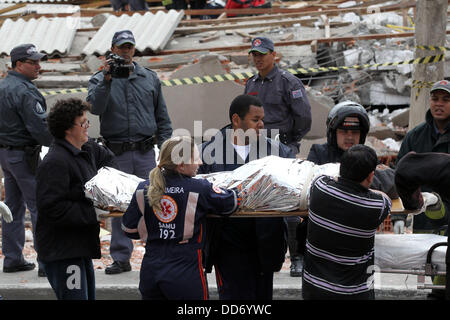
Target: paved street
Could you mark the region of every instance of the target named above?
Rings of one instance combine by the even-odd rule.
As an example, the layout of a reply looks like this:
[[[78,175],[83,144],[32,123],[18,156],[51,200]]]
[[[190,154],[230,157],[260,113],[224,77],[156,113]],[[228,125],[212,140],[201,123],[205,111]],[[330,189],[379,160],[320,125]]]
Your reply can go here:
[[[43,300],[56,299],[46,278],[39,278],[36,270],[9,274],[0,272],[0,294],[7,300]],[[138,290],[139,276],[139,271],[133,271],[117,275],[106,275],[103,270],[97,270],[96,275],[97,299],[102,300],[140,300],[140,295]],[[416,290],[417,276],[410,275],[380,274],[375,274],[376,288],[376,298],[380,300],[425,300],[429,290]],[[288,270],[283,270],[275,274],[274,281],[274,300],[301,300],[301,278],[293,278],[289,276]],[[208,281],[211,299],[218,299],[214,273],[208,275]],[[0,270],[2,267],[2,258],[0,261]]]

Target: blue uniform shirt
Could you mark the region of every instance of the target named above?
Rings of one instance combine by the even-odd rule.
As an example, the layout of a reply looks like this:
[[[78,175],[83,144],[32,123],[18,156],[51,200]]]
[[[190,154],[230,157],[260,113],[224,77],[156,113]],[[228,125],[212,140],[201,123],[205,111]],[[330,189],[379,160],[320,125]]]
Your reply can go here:
[[[129,238],[139,239],[139,232],[143,226],[141,221],[145,221],[145,225],[147,232],[147,243],[159,242],[190,243],[203,243],[205,227],[204,226],[206,214],[212,212],[223,215],[227,215],[233,213],[238,207],[236,194],[234,190],[225,190],[214,186],[205,179],[198,179],[192,178],[179,174],[172,174],[170,173],[165,175],[166,181],[166,191],[161,200],[162,211],[155,210],[148,204],[147,192],[149,184],[149,179],[139,184],[128,208],[123,217],[122,228]],[[137,193],[144,191],[145,209],[142,215],[137,198]],[[144,216],[144,220],[140,219]]]
[[[172,128],[164,98],[162,94],[160,82],[155,72],[134,63],[135,69],[133,73],[127,79],[114,78],[109,82],[104,81],[104,76],[102,72],[95,73],[89,81],[87,101],[92,104],[91,113],[100,117],[100,134],[107,140],[118,142],[131,141],[139,141],[153,135],[157,136],[158,147],[161,147],[162,143],[172,135]]]
[[[292,142],[297,142],[303,138],[311,128],[312,117],[310,104],[306,95],[305,89],[300,79],[288,72],[280,69],[275,64],[273,68],[264,79],[257,74],[252,77],[247,81],[244,94],[255,95],[263,102],[264,112],[264,127],[267,129],[279,129],[281,133],[287,133],[290,138],[289,144]]]
[[[9,71],[7,77],[0,82],[0,144],[11,146],[42,145],[49,146],[53,139],[48,129],[46,120],[47,116],[46,112],[47,108],[45,99],[34,84],[24,75],[15,71]]]

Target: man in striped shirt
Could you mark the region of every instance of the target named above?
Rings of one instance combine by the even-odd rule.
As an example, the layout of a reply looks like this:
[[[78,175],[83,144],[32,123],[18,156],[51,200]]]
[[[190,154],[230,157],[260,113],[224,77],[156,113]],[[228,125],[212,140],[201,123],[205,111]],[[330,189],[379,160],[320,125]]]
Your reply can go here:
[[[340,167],[340,176],[337,181],[330,177],[320,176],[313,182],[310,192],[309,215],[304,272],[302,283],[303,298],[307,300],[312,299],[374,299],[374,285],[373,281],[374,261],[374,244],[376,229],[388,215],[391,209],[391,202],[388,196],[379,191],[369,190],[377,163],[377,157],[375,151],[369,147],[362,145],[354,145],[342,155]]]

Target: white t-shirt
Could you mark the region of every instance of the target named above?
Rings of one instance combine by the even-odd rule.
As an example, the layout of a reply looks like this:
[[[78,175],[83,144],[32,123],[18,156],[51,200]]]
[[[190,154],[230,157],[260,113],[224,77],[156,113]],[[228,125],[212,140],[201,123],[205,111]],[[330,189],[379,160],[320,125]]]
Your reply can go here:
[[[235,149],[238,155],[244,160],[246,159],[249,153],[250,145],[244,145],[244,146],[232,144]]]

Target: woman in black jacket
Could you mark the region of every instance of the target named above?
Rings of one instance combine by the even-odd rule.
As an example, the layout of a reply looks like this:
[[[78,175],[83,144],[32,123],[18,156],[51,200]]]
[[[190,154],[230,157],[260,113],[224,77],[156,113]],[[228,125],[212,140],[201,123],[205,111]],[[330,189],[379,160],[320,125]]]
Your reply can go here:
[[[88,105],[79,99],[59,100],[49,113],[48,124],[51,133],[55,139],[47,154],[38,168],[36,179],[37,183],[37,202],[38,214],[36,230],[36,237],[38,258],[43,262],[47,277],[58,299],[95,300],[95,281],[92,260],[101,257],[99,233],[100,228],[92,201],[85,197],[84,184],[93,177],[102,166],[114,166],[114,155],[107,149],[99,145],[88,137],[89,122],[87,118]]]

